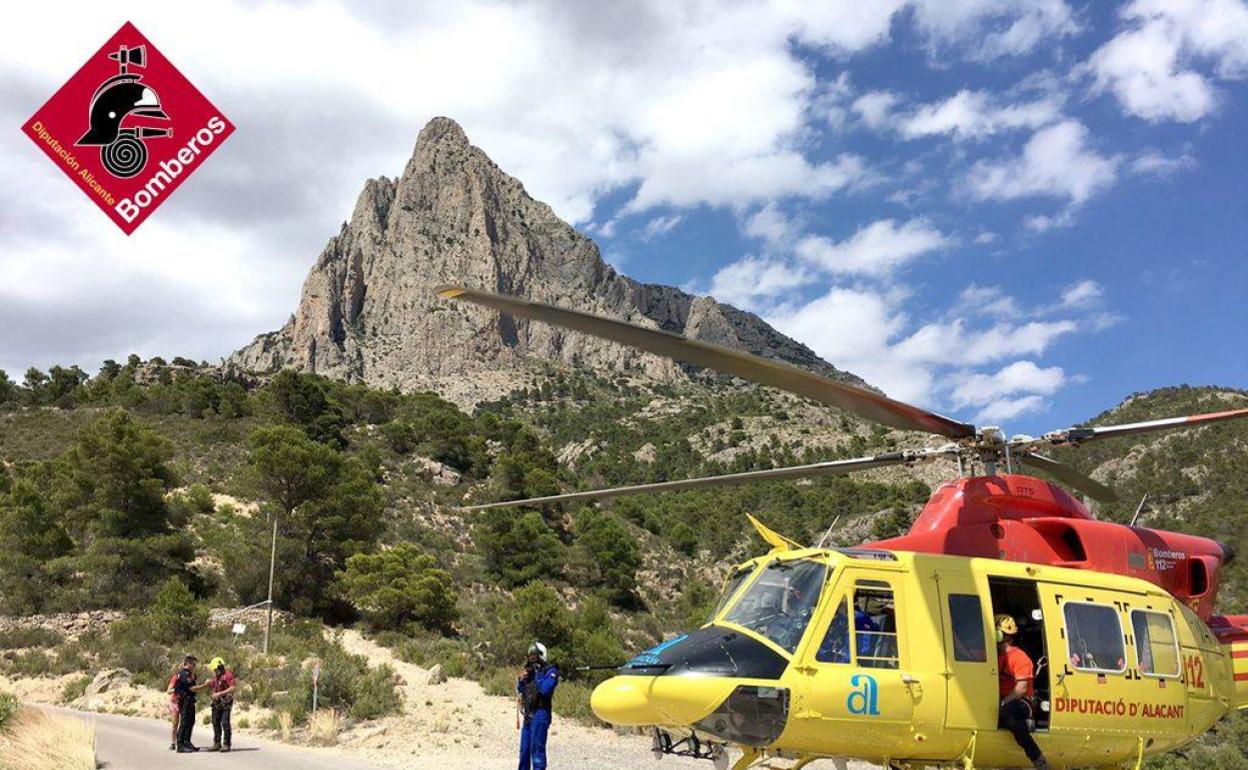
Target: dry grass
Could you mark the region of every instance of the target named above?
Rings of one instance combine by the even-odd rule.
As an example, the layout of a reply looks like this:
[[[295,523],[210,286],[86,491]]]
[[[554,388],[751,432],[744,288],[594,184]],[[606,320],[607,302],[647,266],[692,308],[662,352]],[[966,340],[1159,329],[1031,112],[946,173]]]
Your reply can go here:
[[[94,770],[96,766],[94,725],[80,719],[49,713],[33,708],[23,708],[12,721],[10,729],[0,736],[0,770]]]
[[[284,711],[278,714],[278,719],[281,735],[282,742],[290,742],[294,719],[290,712]]]
[[[320,709],[309,717],[308,724],[310,736],[310,740],[313,745],[329,746],[336,745],[342,725],[342,717],[338,711],[331,709]]]

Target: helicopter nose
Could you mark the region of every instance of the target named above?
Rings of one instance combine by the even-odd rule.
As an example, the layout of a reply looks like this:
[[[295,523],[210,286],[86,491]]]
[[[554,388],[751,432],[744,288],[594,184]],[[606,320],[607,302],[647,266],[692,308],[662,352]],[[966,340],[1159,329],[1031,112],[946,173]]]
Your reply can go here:
[[[649,692],[656,677],[628,676],[615,676],[596,686],[591,695],[591,709],[602,721],[619,726],[637,726],[655,723],[655,715]]]
[[[732,692],[733,686],[731,681],[720,679],[661,676],[628,676],[612,677],[596,687],[591,696],[591,708],[602,721],[618,726],[692,725],[707,715]]]

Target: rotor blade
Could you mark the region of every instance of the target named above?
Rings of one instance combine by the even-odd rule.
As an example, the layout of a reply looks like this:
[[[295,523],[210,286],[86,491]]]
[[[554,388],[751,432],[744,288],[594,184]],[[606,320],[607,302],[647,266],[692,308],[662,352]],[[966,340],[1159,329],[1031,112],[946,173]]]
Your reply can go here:
[[[969,438],[975,435],[974,427],[864,389],[845,384],[817,374],[741,351],[688,338],[668,332],[513,297],[456,286],[443,286],[435,289],[440,297],[465,300],[514,316],[548,323],[634,347],[647,352],[730,374],[787,391],[895,428],[928,432],[952,438]]]
[[[831,475],[839,475],[857,471],[908,463],[941,453],[938,449],[892,452],[880,455],[781,468],[655,483],[626,486],[469,506],[465,506],[463,510],[479,510],[503,507],[537,505],[560,502],[572,502],[647,493],[670,492],[762,481],[809,478]]]
[[[1039,469],[1070,487],[1083,493],[1096,500],[1103,502],[1115,502],[1118,498],[1116,491],[1067,465],[1034,452],[1017,456],[1018,462]]]
[[[1226,411],[1109,426],[1082,428],[1071,428],[1046,434],[1043,438],[1043,442],[1053,446],[1076,445],[1092,440],[1189,427],[1211,422],[1248,417],[1248,408]]]

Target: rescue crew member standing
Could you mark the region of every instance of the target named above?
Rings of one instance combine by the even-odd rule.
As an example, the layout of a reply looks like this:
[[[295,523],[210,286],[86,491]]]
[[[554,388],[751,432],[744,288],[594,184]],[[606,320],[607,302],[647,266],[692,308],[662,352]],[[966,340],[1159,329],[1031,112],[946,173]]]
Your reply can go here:
[[[547,765],[546,742],[552,718],[552,701],[554,692],[558,684],[558,669],[547,661],[547,646],[535,641],[528,649],[528,661],[518,676],[517,691],[520,697],[524,717],[521,732],[519,770],[545,770]]]
[[[176,751],[181,754],[199,751],[191,742],[192,731],[194,727],[196,692],[206,688],[208,684],[198,685],[195,671],[197,660],[194,655],[186,655],[174,686],[174,692],[178,699],[179,709],[179,726]]]
[[[230,752],[232,735],[231,716],[236,680],[232,672],[228,670],[222,657],[215,657],[209,666],[214,675],[209,681],[211,693],[211,717],[214,739],[211,751]]]
[[[1029,724],[1033,712],[1034,680],[1034,665],[1027,653],[1013,643],[1018,627],[1013,617],[1005,614],[997,614],[994,619],[998,647],[999,687],[1000,697],[999,724],[1012,733],[1014,738],[1037,770],[1048,770],[1048,763],[1031,734]]]

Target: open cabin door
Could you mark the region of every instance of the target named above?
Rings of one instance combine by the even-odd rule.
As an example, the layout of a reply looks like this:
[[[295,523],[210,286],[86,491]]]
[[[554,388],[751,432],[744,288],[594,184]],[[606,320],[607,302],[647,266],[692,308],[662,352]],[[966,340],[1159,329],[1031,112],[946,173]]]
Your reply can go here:
[[[940,601],[945,657],[946,696],[945,723],[947,727],[974,730],[997,724],[998,686],[995,642],[990,634],[989,604],[976,584],[975,577],[968,573],[936,573]]]

